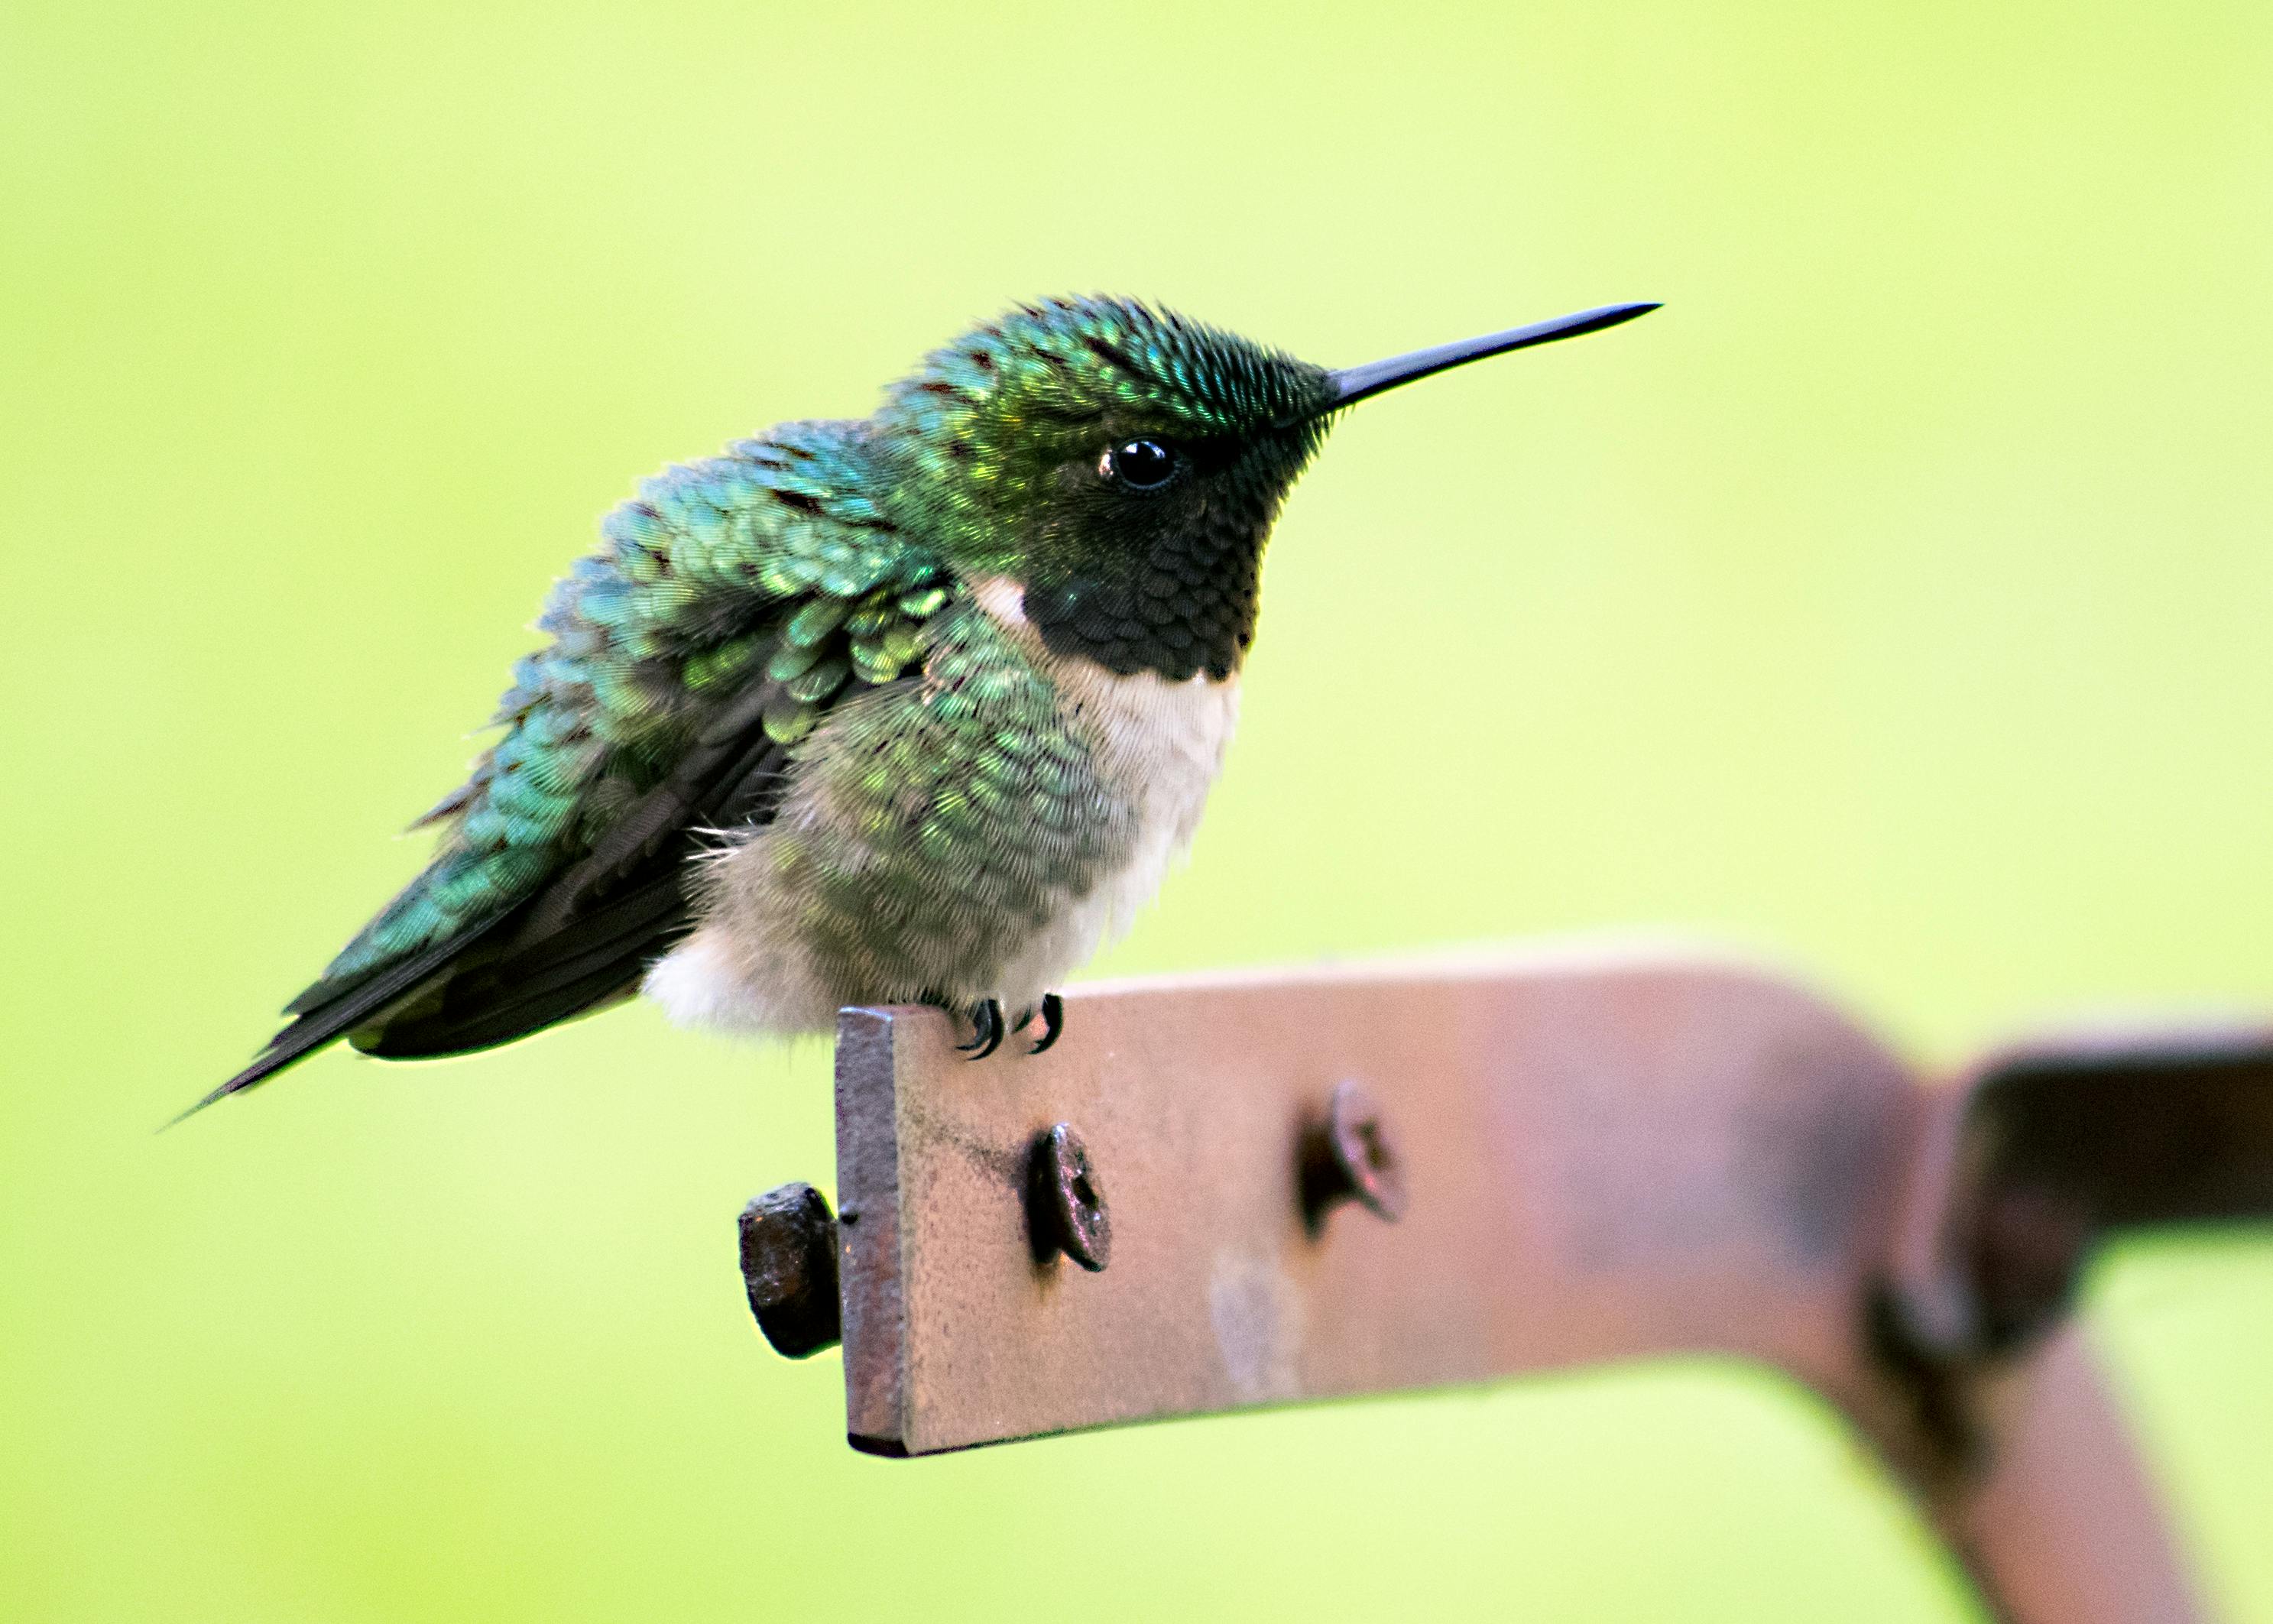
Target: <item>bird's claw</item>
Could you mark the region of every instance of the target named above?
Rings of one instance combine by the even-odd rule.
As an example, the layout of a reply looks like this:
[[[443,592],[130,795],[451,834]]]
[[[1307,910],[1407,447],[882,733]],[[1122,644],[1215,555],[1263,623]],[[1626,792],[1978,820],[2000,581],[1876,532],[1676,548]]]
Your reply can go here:
[[[1058,1039],[1063,1030],[1064,1018],[1063,1000],[1059,994],[1053,992],[1045,995],[1041,1000],[1040,1012],[1043,1027],[1043,1033],[1029,1048],[1030,1054],[1039,1054],[1049,1049]],[[1025,1022],[1021,1022],[1022,1030]]]
[[[1001,1001],[990,997],[964,1012],[974,1027],[971,1041],[956,1046],[971,1060],[982,1059],[997,1051],[1008,1032],[1023,1032],[1035,1021],[1037,1011],[1031,1008],[1022,1012],[1015,1023],[1007,1026]],[[1060,994],[1047,993],[1041,1000],[1038,1010],[1043,1026],[1040,1037],[1029,1045],[1029,1053],[1039,1054],[1047,1050],[1059,1039],[1064,1026],[1064,1005]],[[949,1007],[941,1000],[939,1007]]]
[[[956,1045],[972,1060],[982,1059],[993,1054],[1000,1046],[1005,1032],[1003,1014],[1000,1001],[990,997],[968,1012],[974,1028],[974,1037],[970,1043]]]

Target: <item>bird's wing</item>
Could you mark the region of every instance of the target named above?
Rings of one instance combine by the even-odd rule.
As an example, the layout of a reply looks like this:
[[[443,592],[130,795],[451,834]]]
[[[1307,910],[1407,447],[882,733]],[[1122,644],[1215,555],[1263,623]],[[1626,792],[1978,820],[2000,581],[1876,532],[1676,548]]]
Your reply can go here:
[[[925,624],[948,602],[952,581],[935,558],[902,535],[870,498],[860,423],[794,423],[649,480],[603,524],[604,544],[557,587],[538,625],[552,641],[521,662],[494,722],[506,730],[461,787],[418,821],[444,830],[435,858],[286,1010],[292,1018],[255,1061],[199,1104],[243,1089],[342,1035],[371,1053],[398,1058],[448,1054],[499,1044],[620,997],[689,928],[686,870],[709,833],[765,822],[784,788],[790,747],[848,693],[898,679],[921,664]]]

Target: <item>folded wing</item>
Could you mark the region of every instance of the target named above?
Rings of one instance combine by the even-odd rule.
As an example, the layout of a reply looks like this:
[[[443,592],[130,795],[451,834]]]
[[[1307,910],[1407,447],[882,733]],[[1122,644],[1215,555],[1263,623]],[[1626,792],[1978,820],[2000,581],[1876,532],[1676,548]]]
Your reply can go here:
[[[795,423],[651,479],[603,525],[604,543],[557,587],[538,625],[551,643],[521,661],[495,721],[506,730],[461,786],[419,821],[443,830],[434,859],[286,1010],[293,1017],[254,1062],[199,1104],[244,1089],[340,1037],[387,1059],[439,1056],[497,1044],[619,999],[691,928],[688,868],[709,842],[769,819],[793,770],[795,746],[824,712],[859,690],[913,677],[921,668],[926,622],[949,602],[951,583],[935,558],[904,537],[872,499],[861,423]]]

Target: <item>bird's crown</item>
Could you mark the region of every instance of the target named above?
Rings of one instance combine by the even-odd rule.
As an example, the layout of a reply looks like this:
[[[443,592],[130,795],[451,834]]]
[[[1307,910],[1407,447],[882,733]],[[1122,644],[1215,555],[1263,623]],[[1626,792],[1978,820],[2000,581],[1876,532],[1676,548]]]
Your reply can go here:
[[[1309,415],[1326,403],[1330,392],[1326,370],[1226,331],[1133,300],[1094,296],[1058,298],[1018,306],[931,353],[915,372],[892,387],[882,415],[889,423],[919,436],[939,457],[973,466],[1009,453],[1013,443],[1090,438],[1103,425],[1207,436],[1235,435]]]

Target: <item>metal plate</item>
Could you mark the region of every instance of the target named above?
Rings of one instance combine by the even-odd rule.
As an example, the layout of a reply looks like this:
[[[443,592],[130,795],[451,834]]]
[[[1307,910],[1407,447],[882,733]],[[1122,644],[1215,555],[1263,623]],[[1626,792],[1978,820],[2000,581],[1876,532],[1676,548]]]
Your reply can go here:
[[[1067,999],[1067,1035],[1053,1051],[965,1060],[945,1016],[924,1007],[846,1010],[839,1025],[837,1219],[803,1186],[773,1193],[744,1216],[745,1280],[769,1336],[800,1352],[826,1342],[829,1237],[835,1236],[851,1441],[876,1454],[918,1455],[1068,1430],[1401,1388],[1475,1383],[1550,1367],[1686,1351],[1744,1356],[1782,1370],[1823,1396],[1872,1444],[1974,1575],[1992,1613],[2026,1624],[2169,1624],[2205,1618],[2112,1392],[2067,1309],[2081,1264],[2102,1232],[2131,1224],[2263,1216],[2273,1208],[2273,1027],[2110,1031],[2046,1039],[1992,1057],[1945,1087],[1928,1087],[1835,1007],[1779,976],[1738,962],[1624,947],[1099,986]]]
[[[1623,953],[1088,988],[1068,999],[1066,1037],[1050,1053],[964,1060],[945,1015],[920,1007],[845,1011],[836,1076],[848,1430],[858,1448],[912,1455],[1081,1427],[1397,1388],[1476,1382],[1544,1367],[1680,1350],[1744,1353],[1789,1370],[1843,1402],[1872,1404],[1854,1348],[1922,1103],[1900,1062],[1838,1012],[1784,981],[1741,965]],[[1302,1139],[1346,1080],[1377,1098],[1402,1178],[1406,1210],[1394,1224],[1351,1201],[1308,1225],[1300,1194]],[[1059,1122],[1078,1129],[1111,1211],[1111,1263],[1096,1275],[1034,1254],[1025,1193],[1033,1144]]]

